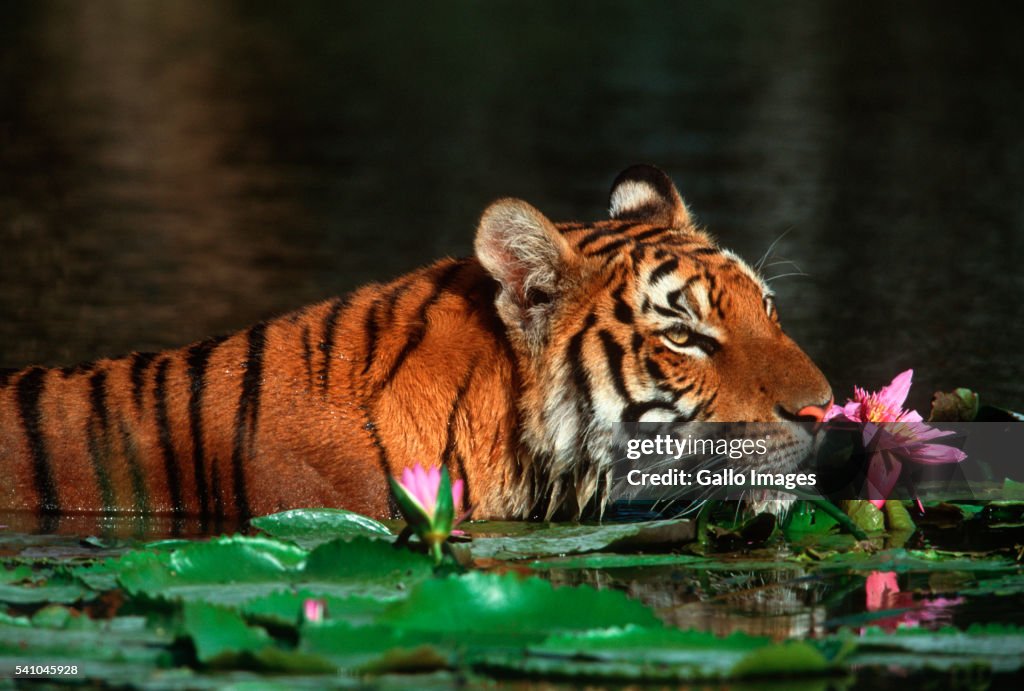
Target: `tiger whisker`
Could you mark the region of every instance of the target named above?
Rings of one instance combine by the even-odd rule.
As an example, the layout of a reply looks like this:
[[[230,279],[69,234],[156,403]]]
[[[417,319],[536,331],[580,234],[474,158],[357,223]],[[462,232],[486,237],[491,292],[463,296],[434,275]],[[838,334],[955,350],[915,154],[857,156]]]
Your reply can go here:
[[[810,274],[800,271],[798,272],[794,272],[786,273],[774,276],[767,279],[766,280],[767,283],[783,278],[794,276],[809,276]]]
[[[760,271],[765,262],[770,257],[772,252],[779,242],[795,228],[791,226],[784,231],[771,243],[766,251],[755,265],[755,270]]]
[[[764,265],[764,267],[768,267],[782,265],[790,265],[799,271],[804,271],[795,261],[787,259],[780,259],[775,261],[769,262]]]

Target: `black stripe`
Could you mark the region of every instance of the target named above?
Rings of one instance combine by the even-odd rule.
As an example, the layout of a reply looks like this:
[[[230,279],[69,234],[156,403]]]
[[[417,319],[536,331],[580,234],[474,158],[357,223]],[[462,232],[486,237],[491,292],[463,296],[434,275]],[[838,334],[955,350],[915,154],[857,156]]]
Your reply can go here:
[[[167,484],[171,500],[171,511],[177,523],[184,515],[184,508],[182,502],[181,481],[178,462],[175,452],[171,434],[168,410],[166,385],[167,381],[167,374],[170,363],[169,357],[164,357],[158,362],[154,380],[154,388],[155,410],[159,443],[164,462],[165,473],[167,478]]]
[[[642,344],[643,346],[644,338],[640,333],[634,332],[631,341],[631,349],[634,355],[635,356],[639,356],[640,351]]]
[[[364,321],[364,329],[366,333],[365,351],[366,353],[362,374],[366,375],[369,371],[374,361],[376,349],[378,330],[378,325],[377,320],[380,301],[376,299],[370,306],[367,311],[366,319]]]
[[[652,378],[660,382],[666,379],[666,375],[660,366],[652,358],[647,358],[645,361],[645,365],[648,372]]]
[[[587,247],[603,238],[613,235],[619,235],[622,231],[619,227],[613,228],[606,228],[594,230],[581,238],[577,245],[578,251],[584,251]]]
[[[661,315],[669,318],[676,319],[682,316],[690,316],[690,312],[673,308],[671,309],[663,307],[659,305],[654,305],[653,307],[654,311]]]
[[[594,251],[586,254],[588,256],[601,256],[612,252],[631,242],[631,240],[627,237],[606,244]]]
[[[427,329],[427,314],[430,309],[442,296],[454,281],[462,267],[463,263],[453,263],[445,268],[434,281],[434,287],[430,295],[420,306],[415,322],[416,326],[399,353],[389,370],[384,383],[388,384],[392,381],[404,363],[406,359],[420,344],[425,336]]]
[[[566,356],[572,370],[574,384],[581,394],[581,404],[587,408],[580,408],[586,418],[586,410],[592,410],[593,405],[591,388],[588,374],[584,366],[582,349],[586,332],[596,324],[596,316],[592,311],[585,320],[582,328],[571,338],[567,347]]]
[[[687,251],[687,254],[691,256],[714,255],[721,253],[721,249],[716,247],[699,247],[699,248],[692,250]]]
[[[662,263],[652,271],[648,279],[648,283],[655,284],[658,280],[671,273],[677,270],[679,263],[677,258],[674,257]]]
[[[713,274],[705,271],[704,276],[708,284],[708,289],[709,301],[711,308],[715,310],[721,319],[725,319],[725,315],[721,303],[724,291],[719,288],[717,280]]]
[[[617,342],[609,331],[602,329],[597,332],[602,344],[609,372],[614,388],[627,404],[632,400],[625,383],[625,377],[623,368],[625,351],[623,347]]]
[[[244,464],[247,457],[251,458],[256,437],[262,381],[263,356],[266,343],[266,323],[260,323],[249,329],[247,356],[235,424],[235,436],[232,460],[232,470],[235,493],[235,504],[239,519],[244,519],[252,516],[247,494]],[[342,302],[337,300],[334,306],[340,311]],[[329,358],[329,349],[322,349]],[[334,321],[329,317],[325,323]]]
[[[464,506],[470,506],[470,495],[469,482],[462,457],[456,449],[455,421],[458,413],[462,407],[462,399],[468,390],[476,370],[477,363],[474,359],[456,392],[446,422],[447,437],[445,447],[441,459],[443,464],[449,467],[449,471],[451,474],[451,462],[454,456],[460,476],[463,480],[464,486]]]
[[[307,387],[312,389],[313,385],[313,375],[312,352],[309,327],[308,324],[303,327],[302,334],[302,339],[303,359],[307,377]]]
[[[708,419],[713,415],[714,411],[713,406],[716,400],[718,395],[717,390],[703,403],[704,413],[704,419]]]
[[[209,501],[205,465],[205,447],[203,431],[202,414],[203,402],[206,385],[206,375],[209,359],[216,348],[226,340],[223,336],[195,344],[186,352],[186,360],[190,385],[189,412],[190,431],[193,443],[193,468],[200,509],[201,528],[205,532],[207,528],[207,520],[209,513]]]
[[[647,240],[661,235],[670,232],[670,229],[664,227],[656,226],[635,234],[631,238],[636,242]]]
[[[360,406],[367,420],[363,427],[370,433],[371,442],[377,450],[378,454],[378,462],[383,473],[385,485],[388,481],[385,479],[392,476],[392,469],[387,451],[378,433],[372,414],[365,406]],[[388,501],[388,510],[390,518],[398,516],[398,507],[391,493],[387,491]]]
[[[673,400],[676,404],[684,396],[694,390],[695,386],[694,382],[692,380],[686,384],[673,391]],[[677,381],[681,379],[681,377],[677,377]]]
[[[41,367],[32,367],[17,382],[16,395],[21,421],[23,425],[33,463],[35,486],[39,500],[40,513],[59,513],[61,508],[48,453],[43,435],[41,413],[39,403],[45,384],[46,370]]]
[[[625,287],[621,286],[612,293],[613,300],[615,300],[614,315],[618,321],[624,324],[633,324],[633,309],[621,298]]]
[[[130,376],[132,387],[133,400],[137,409],[141,409],[142,405],[144,385],[145,381],[145,373],[149,365],[156,357],[156,353],[134,353],[131,358],[130,372]]]
[[[401,298],[408,290],[413,281],[409,277],[402,281],[383,299],[386,304],[386,309],[382,317],[379,318],[379,323],[388,328],[391,324],[397,304]]]
[[[91,416],[87,424],[87,434],[90,458],[101,494],[104,511],[113,511],[116,507],[116,501],[107,466],[109,451],[107,396],[106,383],[108,373],[104,370],[98,370],[89,378],[90,392]]]
[[[136,513],[142,515],[149,513],[149,501],[147,488],[144,475],[141,468],[137,447],[127,424],[122,422],[120,426],[124,456],[128,465],[129,473],[132,484],[134,504]]]
[[[340,314],[345,305],[345,301],[335,298],[324,320],[321,340],[319,346],[323,359],[319,377],[321,388],[324,393],[328,390],[330,369],[334,346],[336,325]],[[250,349],[253,344],[250,339]]]
[[[469,479],[468,479],[465,462],[462,454],[457,451],[454,453],[455,461],[459,476],[463,481],[463,493],[461,509],[465,512],[472,507],[472,503]],[[454,518],[458,519],[459,515]]]
[[[696,305],[696,301],[692,299],[693,297],[692,284],[699,279],[695,276],[687,279],[680,287],[669,292],[666,296],[666,300],[669,305],[684,314],[693,318],[694,315],[689,306],[690,302]],[[681,301],[685,292],[688,298],[685,303]]]
[[[663,401],[645,401],[641,402],[636,402],[632,403],[626,407],[623,413],[623,422],[638,422],[643,415],[652,410],[663,409],[678,415],[678,412],[675,407]]]

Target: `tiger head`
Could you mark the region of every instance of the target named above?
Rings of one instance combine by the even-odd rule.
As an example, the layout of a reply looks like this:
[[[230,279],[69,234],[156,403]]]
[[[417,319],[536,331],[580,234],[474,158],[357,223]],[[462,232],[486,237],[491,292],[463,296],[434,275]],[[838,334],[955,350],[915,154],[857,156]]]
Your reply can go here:
[[[799,422],[821,417],[833,399],[830,386],[812,360],[783,332],[771,290],[750,266],[695,225],[672,181],[660,169],[635,165],[617,177],[610,194],[610,219],[591,224],[554,223],[526,202],[509,199],[497,201],[483,213],[476,239],[476,257],[499,285],[495,305],[518,363],[522,383],[520,406],[524,477],[529,486],[524,501],[537,503],[520,511],[548,517],[558,513],[578,516],[590,505],[601,509],[611,481],[611,436],[621,422],[774,422],[768,453],[760,468],[777,472],[789,471],[811,443],[811,436]]]

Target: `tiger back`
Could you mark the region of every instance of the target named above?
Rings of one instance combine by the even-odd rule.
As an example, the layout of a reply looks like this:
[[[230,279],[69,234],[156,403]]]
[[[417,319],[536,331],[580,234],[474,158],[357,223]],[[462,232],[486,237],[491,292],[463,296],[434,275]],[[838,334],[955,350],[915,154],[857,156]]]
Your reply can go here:
[[[832,400],[828,383],[813,363],[781,330],[773,296],[754,270],[695,226],[672,181],[655,167],[633,166],[612,184],[609,220],[592,223],[554,223],[526,202],[506,198],[493,203],[480,218],[473,258],[442,260],[385,284],[366,285],[343,299],[332,299],[253,326],[245,331],[161,353],[141,353],[59,369],[38,366],[0,372],[0,509],[44,514],[136,512],[217,521],[310,506],[340,507],[377,517],[394,516],[386,478],[414,464],[443,465],[465,482],[467,502],[479,518],[579,517],[606,504],[612,464],[609,435],[624,420],[793,422],[789,433],[775,436],[767,463],[778,469],[793,461],[795,448],[809,443],[797,420],[819,417]]]

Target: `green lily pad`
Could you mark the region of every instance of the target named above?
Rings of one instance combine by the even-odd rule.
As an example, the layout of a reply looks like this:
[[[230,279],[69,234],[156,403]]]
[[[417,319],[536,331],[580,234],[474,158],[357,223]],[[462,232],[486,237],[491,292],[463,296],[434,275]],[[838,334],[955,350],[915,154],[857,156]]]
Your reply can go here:
[[[1016,574],[981,580],[975,585],[958,590],[958,594],[972,596],[994,595],[1000,596],[1024,594],[1024,574]]]
[[[595,569],[606,570],[631,568],[674,567],[679,569],[699,571],[753,571],[776,570],[800,570],[805,567],[797,562],[774,559],[757,560],[753,559],[739,559],[720,557],[713,558],[686,554],[622,554],[595,553],[575,556],[551,558],[529,562],[531,568],[539,570],[562,570]]]
[[[736,633],[723,638],[707,632],[631,626],[578,633],[553,635],[541,643],[527,647],[526,655],[500,654],[483,655],[481,664],[492,670],[538,674],[559,678],[591,677],[609,680],[688,681],[750,677],[792,676],[824,673],[834,666],[823,653],[809,643],[795,642],[776,644],[769,639]]]
[[[55,575],[42,581],[19,584],[9,583],[0,584],[0,603],[17,604],[27,604],[51,602],[56,603],[70,603],[95,599],[98,594],[82,585],[72,578],[62,575]]]
[[[630,625],[655,626],[660,624],[651,609],[617,591],[598,591],[586,586],[557,588],[547,581],[539,578],[521,578],[513,574],[501,575],[474,572],[461,576],[429,580],[418,585],[407,599],[397,602],[379,618],[380,622],[407,631],[433,631],[440,640],[475,641],[478,645],[484,637],[507,644],[517,640],[540,640],[552,632]]]
[[[197,602],[185,604],[183,632],[192,638],[198,660],[205,664],[233,661],[239,653],[257,651],[272,644],[272,639],[263,629],[250,626],[235,612],[221,607]]]
[[[336,597],[304,588],[298,591],[281,591],[247,601],[240,607],[240,611],[249,619],[278,625],[295,626],[301,624],[303,606],[306,600],[312,599],[322,600],[326,606],[327,619],[343,619],[348,622],[363,625],[371,623],[390,603],[379,598],[356,595],[345,597]]]
[[[295,671],[311,673],[326,673],[336,671],[336,666],[319,656],[278,647],[264,629],[248,625],[237,613],[229,609],[197,602],[186,603],[184,610],[183,633],[192,639],[199,662],[205,665],[218,666],[249,666],[268,671]]]
[[[910,550],[899,548],[876,553],[860,552],[838,553],[827,557],[816,563],[818,568],[825,569],[873,570],[903,572],[912,571],[936,572],[941,571],[995,572],[1017,570],[1017,564],[1009,559],[997,558],[975,558],[965,555],[945,553],[934,550]]]
[[[336,539],[348,539],[359,537],[390,539],[394,537],[390,529],[382,523],[361,514],[339,509],[295,509],[252,519],[251,524],[265,533],[276,538],[289,541],[306,548],[311,548]]]
[[[592,526],[580,525],[559,526],[535,531],[522,535],[503,537],[475,538],[470,546],[474,558],[520,559],[583,553],[601,550],[632,549],[654,542],[661,544],[675,542],[681,545],[695,540],[695,529],[692,521],[684,519],[662,521],[596,525]]]
[[[352,669],[375,667],[381,672],[387,667],[386,660],[390,654],[392,661],[399,658],[401,651],[409,652],[419,650],[424,646],[430,646],[433,651],[433,663],[438,666],[438,658],[444,659],[446,665],[450,653],[443,652],[434,633],[429,631],[410,631],[388,625],[355,625],[346,621],[330,621],[317,624],[308,624],[302,627],[299,650],[328,658],[341,667]]]
[[[146,627],[144,618],[139,617],[128,617],[96,622],[73,627],[59,628],[8,623],[0,620],[0,657],[16,655],[23,663],[29,650],[33,660],[55,659],[64,661],[72,659],[116,661],[122,663],[139,661],[153,666],[172,642],[172,635],[168,632],[154,630]]]
[[[902,629],[889,633],[876,629],[869,629],[857,638],[857,649],[851,658],[852,664],[890,664],[895,657],[904,668],[917,669],[925,667],[947,668],[975,664],[982,662],[999,672],[1011,672],[1024,668],[1024,628],[992,624],[988,625],[973,625],[965,631],[949,627],[934,631],[919,629]]]
[[[279,591],[302,587],[324,595],[343,596],[357,594],[388,600],[403,596],[412,584],[431,575],[433,566],[425,556],[396,548],[386,542],[362,538],[326,543],[308,553],[298,547],[264,538],[232,537],[194,544],[166,553],[139,552],[126,555],[120,562],[119,583],[131,594],[171,600],[204,601],[229,606],[238,606],[247,601]]]
[[[33,580],[35,576],[33,569],[26,565],[20,565],[10,569],[0,569],[0,584],[7,584]]]

